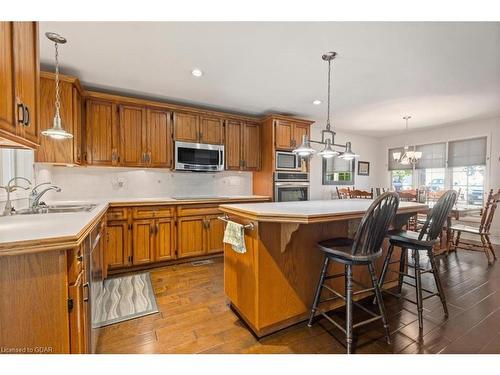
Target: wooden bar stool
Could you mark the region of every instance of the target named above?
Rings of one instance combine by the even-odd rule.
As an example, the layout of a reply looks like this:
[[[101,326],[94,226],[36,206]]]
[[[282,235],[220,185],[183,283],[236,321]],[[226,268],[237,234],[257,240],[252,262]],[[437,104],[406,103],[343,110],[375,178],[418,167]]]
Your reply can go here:
[[[352,352],[353,340],[353,329],[381,319],[385,330],[387,342],[390,343],[390,335],[385,310],[374,267],[374,260],[382,254],[382,242],[387,233],[388,229],[394,218],[399,204],[399,199],[397,193],[389,192],[380,196],[372,203],[363,217],[354,238],[335,238],[324,241],[318,243],[319,249],[324,252],[325,258],[311,310],[308,326],[311,327],[319,304],[339,298],[346,302],[346,328],[343,327],[324,312],[319,313],[346,334],[347,350],[348,355]],[[352,267],[355,265],[367,266],[371,276],[372,287],[353,293],[353,283],[360,284],[352,278]],[[353,301],[353,295],[374,291],[378,301],[379,315]],[[342,276],[345,278],[345,296],[339,293],[326,284],[327,280]],[[373,316],[366,320],[353,325],[353,304]],[[345,264],[345,273],[326,275],[330,261]],[[320,300],[323,288],[334,294],[334,297]]]
[[[380,287],[382,287],[389,265],[396,262],[391,262],[391,258],[393,251],[395,245],[401,248],[401,254],[399,262],[399,270],[398,293],[396,294],[388,290],[383,291],[408,301],[417,305],[418,318],[420,332],[423,328],[423,300],[436,296],[440,297],[446,318],[448,313],[444,291],[442,287],[436,263],[434,257],[433,247],[437,242],[445,222],[456,200],[457,192],[452,189],[442,195],[429,214],[420,232],[405,230],[397,230],[389,232],[390,245],[383,266],[379,282]],[[421,275],[425,273],[432,273],[437,288],[437,292],[422,288]],[[416,302],[401,295],[403,283],[416,288]],[[420,251],[426,251],[428,257],[431,265],[431,269],[424,270],[420,266]],[[409,265],[407,254],[407,250],[412,250],[414,263]],[[408,277],[415,280],[415,285],[404,281],[404,277]],[[414,269],[414,275],[410,275],[404,271],[408,267]],[[428,294],[423,298],[423,292]]]

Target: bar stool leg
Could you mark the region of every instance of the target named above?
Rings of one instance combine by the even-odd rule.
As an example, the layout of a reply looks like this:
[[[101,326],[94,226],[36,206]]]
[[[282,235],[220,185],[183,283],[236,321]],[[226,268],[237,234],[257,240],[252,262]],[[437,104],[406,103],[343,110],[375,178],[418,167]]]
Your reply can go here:
[[[421,275],[420,266],[419,251],[414,249],[413,252],[413,256],[415,260],[414,266],[416,286],[416,294],[417,306],[419,326],[420,331],[424,330],[423,329],[423,299],[422,294]]]
[[[445,317],[448,317],[448,312],[447,305],[445,297],[444,290],[442,286],[440,278],[432,249],[428,251],[428,257],[430,261],[434,278],[439,294],[443,307],[444,313],[445,313]]]
[[[379,289],[382,289],[385,278],[392,255],[394,249],[394,245],[390,243],[388,250],[388,252],[384,261],[383,267],[380,276],[378,286],[379,284]],[[374,304],[378,303],[377,302],[377,296],[375,296],[372,302]]]
[[[399,268],[398,287],[398,294],[402,294],[402,289],[404,278],[404,273],[407,260],[407,249],[405,248],[401,248],[400,261]]]
[[[347,350],[347,354],[351,354],[352,351],[353,335],[352,296],[353,298],[352,292],[353,294],[352,285],[352,265],[349,264],[345,266],[346,271],[345,276],[346,312],[346,336]]]
[[[317,308],[320,298],[323,285],[326,275],[329,263],[329,259],[326,255],[325,258],[322,270],[320,276],[314,299],[312,304],[310,317],[308,323],[308,327],[311,327]]]
[[[390,344],[390,333],[386,315],[385,307],[383,302],[379,284],[377,280],[373,262],[368,265],[369,271],[371,275],[373,285],[380,313],[382,317],[383,326],[384,326],[387,343]]]

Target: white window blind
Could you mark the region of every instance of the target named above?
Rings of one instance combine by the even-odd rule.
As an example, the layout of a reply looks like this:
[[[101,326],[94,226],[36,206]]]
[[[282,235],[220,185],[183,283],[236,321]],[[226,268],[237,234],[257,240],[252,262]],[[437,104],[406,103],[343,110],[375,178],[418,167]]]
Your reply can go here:
[[[435,143],[433,144],[428,144],[416,146],[416,151],[422,152],[422,157],[418,162],[415,167],[416,169],[437,168],[446,168],[446,143]]]
[[[486,161],[487,137],[478,138],[448,142],[448,167],[462,167],[480,165],[485,165]]]

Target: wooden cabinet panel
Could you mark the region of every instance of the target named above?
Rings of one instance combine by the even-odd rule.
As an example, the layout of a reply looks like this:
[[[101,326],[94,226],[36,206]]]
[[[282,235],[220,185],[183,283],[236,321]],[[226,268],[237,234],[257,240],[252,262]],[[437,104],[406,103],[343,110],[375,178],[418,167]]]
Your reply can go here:
[[[225,129],[226,133],[225,140],[226,167],[227,170],[240,170],[241,166],[242,156],[241,150],[242,136],[242,123],[238,121],[228,120],[225,125]]]
[[[201,216],[192,216],[190,217],[183,217],[178,219],[178,257],[181,258],[205,254],[205,225],[206,227],[205,217]]]
[[[174,208],[170,207],[158,206],[146,206],[142,207],[134,207],[132,210],[132,217],[135,219],[158,218],[165,218],[172,217],[174,213]]]
[[[275,124],[275,145],[276,149],[285,150],[289,150],[293,149],[293,144],[292,140],[293,134],[293,125],[291,122],[282,120],[277,120]]]
[[[22,129],[21,133],[22,137],[34,143],[38,144],[39,140],[38,123],[38,107],[39,73],[38,50],[38,24],[35,22],[13,22],[13,39],[15,86],[16,104],[20,103],[24,104],[26,110],[23,116],[26,120],[26,124],[18,129]]]
[[[83,155],[82,154],[82,134],[83,112],[83,102],[82,97],[79,91],[74,87],[72,88],[73,94],[73,106],[72,104],[73,113],[73,163],[78,164],[82,164]]]
[[[295,124],[294,123],[293,132],[293,143],[294,147],[295,147],[301,144],[303,135],[309,135],[309,125]]]
[[[128,215],[128,208],[124,207],[112,207],[114,208],[109,208],[107,212],[107,220],[110,221],[124,220],[127,219]]]
[[[246,123],[243,126],[242,146],[243,162],[243,166],[244,170],[250,170],[255,171],[260,169],[260,157],[261,153],[260,140],[260,127],[258,124]]]
[[[116,124],[116,108],[113,103],[104,101],[91,100],[87,102],[86,128],[87,158],[88,163],[94,165],[118,165],[118,151],[116,146],[117,142],[118,130]]]
[[[147,141],[148,165],[154,167],[170,168],[172,165],[172,129],[170,112],[159,110],[148,109],[147,114]]]
[[[148,263],[152,261],[153,257],[152,251],[153,249],[153,236],[154,220],[137,220],[133,222],[133,257],[132,261],[133,265]]]
[[[223,120],[218,118],[213,117],[209,117],[201,116],[199,135],[201,143],[214,144],[223,144]]]
[[[107,225],[106,246],[104,258],[106,267],[110,269],[121,268],[129,265],[129,229],[127,221],[109,221]]]
[[[199,138],[199,116],[192,114],[175,112],[174,115],[174,139],[180,141],[197,142]]]
[[[141,107],[119,105],[120,120],[119,124],[120,130],[121,147],[120,150],[121,165],[126,166],[141,166],[146,164],[145,151],[146,147],[145,116],[145,110]]]
[[[224,222],[218,219],[218,215],[210,216],[206,218],[208,224],[207,233],[207,252],[210,253],[222,252],[223,250],[224,225]]]
[[[68,288],[68,296],[72,303],[72,307],[69,312],[70,343],[70,354],[83,354],[87,353],[87,341],[86,343],[87,335],[86,318],[85,314],[84,301],[83,282],[84,276],[82,272],[78,277],[74,285],[70,285]]]
[[[14,121],[14,96],[13,57],[12,35],[13,31],[11,22],[0,22],[0,129],[4,130],[15,135],[16,131],[16,124]]]
[[[175,221],[172,219],[157,219],[155,223],[156,228],[155,231],[155,241],[154,261],[163,261],[173,259],[175,256]]]
[[[49,137],[43,136],[40,139],[40,146],[36,153],[36,162],[45,162],[70,164],[73,163],[73,139],[53,139]],[[55,113],[55,109],[54,105],[55,99],[55,80],[42,77],[40,81],[40,109],[40,131],[45,130],[53,127],[53,121]],[[60,114],[63,128],[74,135],[73,122],[73,88],[70,83],[62,81],[59,85],[60,89],[60,102],[61,100]]]

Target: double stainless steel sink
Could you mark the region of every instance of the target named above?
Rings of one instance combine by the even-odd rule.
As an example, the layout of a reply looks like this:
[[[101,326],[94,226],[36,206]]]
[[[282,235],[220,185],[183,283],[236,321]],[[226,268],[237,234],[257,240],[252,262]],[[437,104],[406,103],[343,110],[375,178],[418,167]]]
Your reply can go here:
[[[88,212],[92,211],[98,204],[59,204],[57,205],[42,205],[38,207],[38,208],[34,210],[30,208],[14,211],[12,215],[42,214],[55,213],[67,213]]]

